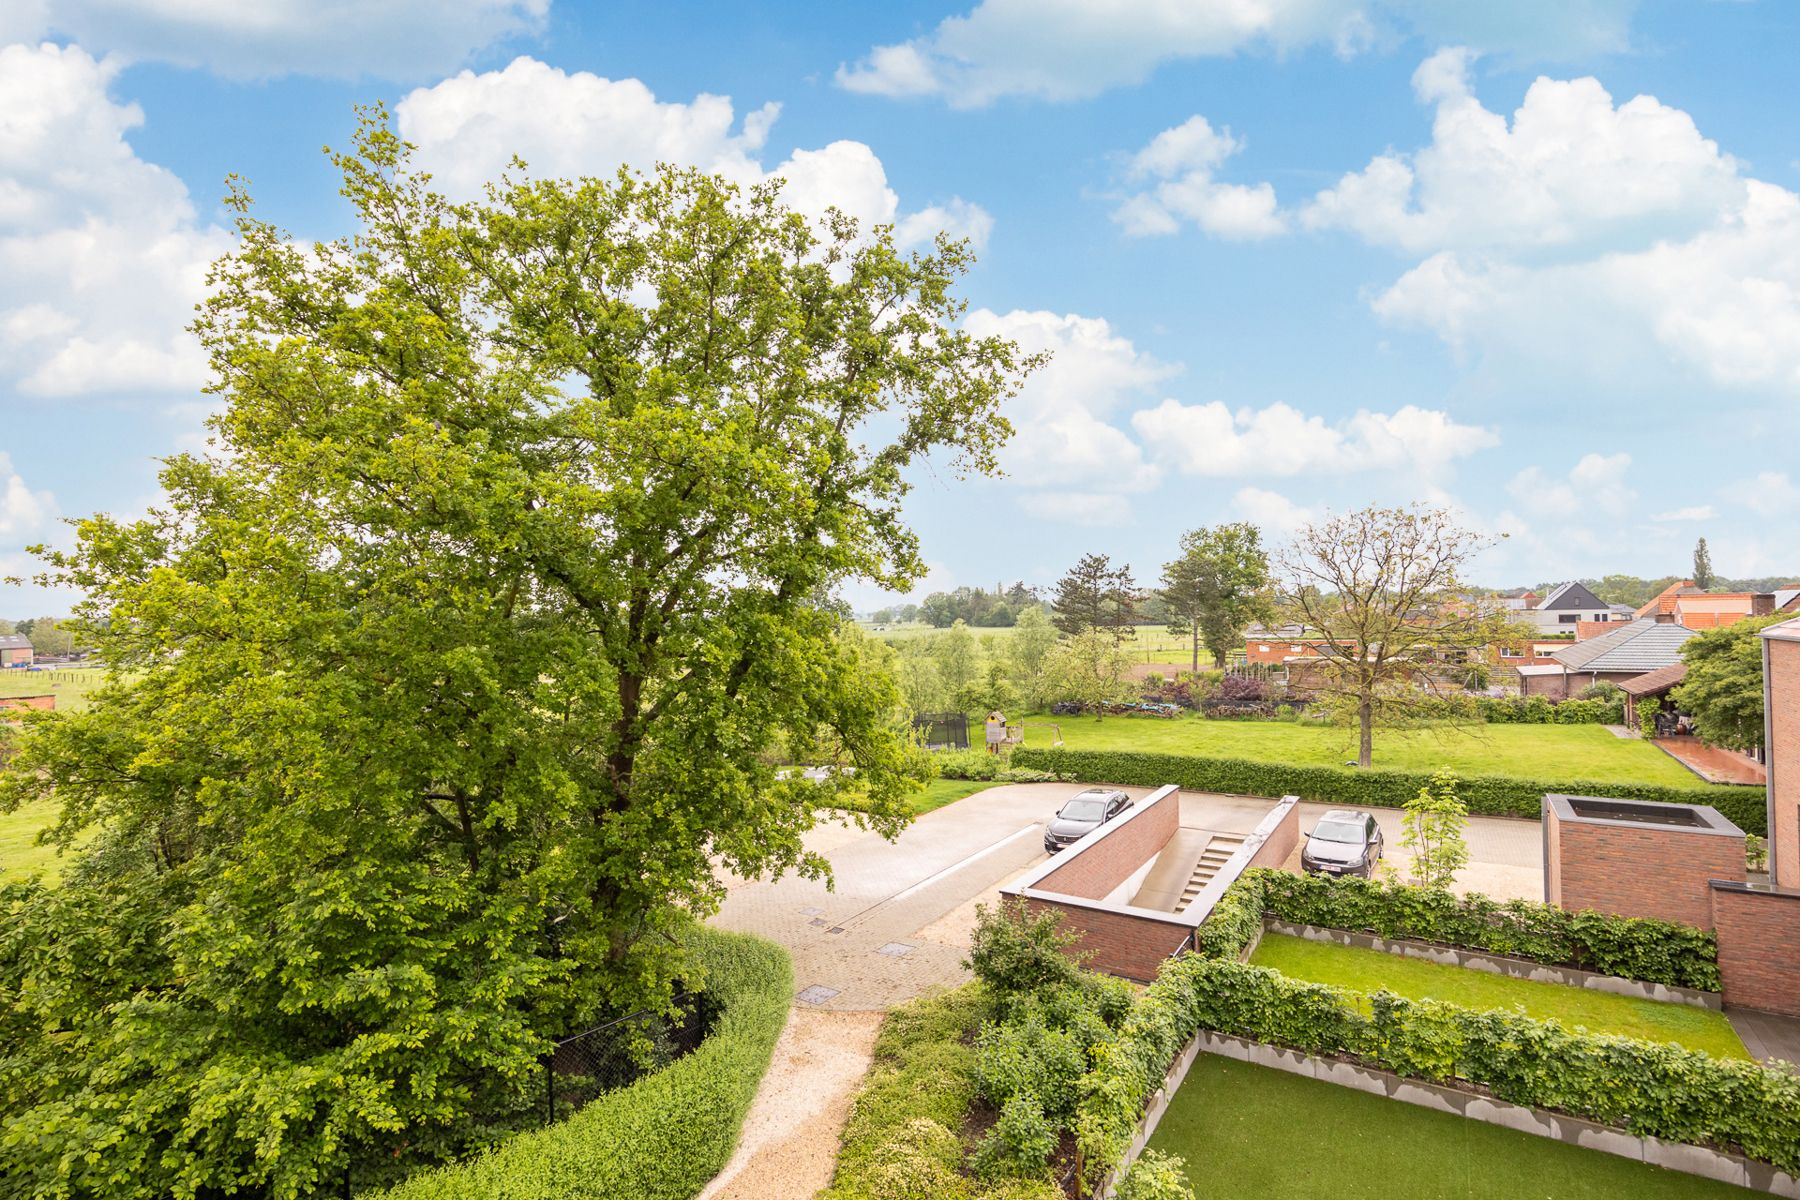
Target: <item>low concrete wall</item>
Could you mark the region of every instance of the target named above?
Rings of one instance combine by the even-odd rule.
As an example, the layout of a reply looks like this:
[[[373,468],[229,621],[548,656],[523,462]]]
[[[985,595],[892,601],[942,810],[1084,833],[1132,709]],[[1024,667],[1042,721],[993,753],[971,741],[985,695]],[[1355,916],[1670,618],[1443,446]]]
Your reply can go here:
[[[1266,930],[1310,940],[1367,949],[1526,980],[1590,989],[1637,998],[1719,1010],[1723,1002],[1720,994],[1593,973],[1524,959],[1406,939],[1385,939],[1374,935],[1289,923],[1272,918],[1265,919]]]
[[[1730,1005],[1792,1017],[1800,1016],[1800,892],[1716,880],[1711,883],[1711,901],[1725,1001]]]
[[[1186,1046],[1149,1102],[1122,1164],[1101,1183],[1099,1200],[1111,1200],[1120,1179],[1149,1143],[1170,1102],[1199,1053],[1207,1053],[1307,1077],[1410,1104],[1709,1179],[1800,1200],[1800,1179],[1769,1165],[1739,1155],[1684,1143],[1634,1135],[1618,1128],[1555,1112],[1517,1105],[1456,1088],[1406,1078],[1384,1071],[1203,1030]]]

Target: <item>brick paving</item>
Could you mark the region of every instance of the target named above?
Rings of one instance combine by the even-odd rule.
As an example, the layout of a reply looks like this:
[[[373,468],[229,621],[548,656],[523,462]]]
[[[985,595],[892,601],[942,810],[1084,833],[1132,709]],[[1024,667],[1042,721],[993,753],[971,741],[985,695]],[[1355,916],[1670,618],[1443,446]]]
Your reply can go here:
[[[1651,739],[1652,743],[1708,782],[1763,786],[1767,780],[1766,768],[1744,755],[1720,747],[1710,746],[1693,736],[1676,736]]]

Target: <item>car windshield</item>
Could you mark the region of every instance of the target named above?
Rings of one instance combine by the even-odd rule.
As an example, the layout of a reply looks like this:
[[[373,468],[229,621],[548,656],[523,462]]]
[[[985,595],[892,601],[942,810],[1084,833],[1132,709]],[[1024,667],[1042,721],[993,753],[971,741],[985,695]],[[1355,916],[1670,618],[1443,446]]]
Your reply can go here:
[[[1320,821],[1312,836],[1323,841],[1338,843],[1359,844],[1364,840],[1362,826],[1358,823],[1343,821]]]
[[[1078,821],[1096,821],[1101,819],[1104,808],[1104,802],[1097,798],[1086,798],[1078,797],[1069,801],[1059,813],[1060,818]]]

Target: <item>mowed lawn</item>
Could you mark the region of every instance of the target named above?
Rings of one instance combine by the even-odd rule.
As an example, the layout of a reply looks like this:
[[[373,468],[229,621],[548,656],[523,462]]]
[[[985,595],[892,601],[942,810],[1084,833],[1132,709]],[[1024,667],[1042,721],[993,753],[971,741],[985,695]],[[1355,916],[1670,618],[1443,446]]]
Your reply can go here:
[[[1553,1019],[1566,1026],[1680,1045],[1719,1057],[1745,1059],[1751,1057],[1723,1014],[1705,1008],[1648,1000],[1570,986],[1516,979],[1467,968],[1433,963],[1370,949],[1341,946],[1272,933],[1265,935],[1250,961],[1295,979],[1338,986],[1368,994],[1383,989],[1411,999],[1434,999],[1478,1010],[1513,1010],[1536,1019]]]
[[[1322,1081],[1203,1054],[1199,1055],[1149,1143],[1152,1148],[1183,1156],[1194,1193],[1202,1197],[1254,1197],[1260,1200],[1331,1197],[1335,1200],[1682,1200],[1748,1200],[1759,1193],[1360,1092]]]
[[[1681,787],[1704,786],[1701,780],[1663,752],[1639,739],[1620,739],[1599,725],[1486,725],[1439,726],[1403,731],[1376,730],[1374,746],[1375,766],[1427,772],[1447,767],[1463,775],[1500,775],[1535,779],[1657,784]],[[1210,720],[1193,714],[1172,718],[1032,715],[1026,721],[1058,723],[1066,748],[1080,750],[1159,752],[1316,766],[1339,766],[1355,759],[1355,729],[1284,721]],[[1024,744],[1035,749],[1051,745],[1051,731],[1028,727]]]
[[[58,668],[39,671],[12,669],[0,670],[0,697],[51,694],[55,696],[57,710],[80,710],[87,706],[89,693],[103,685],[107,673],[99,668]]]
[[[921,792],[914,794],[911,798],[912,811],[916,815],[927,813],[968,796],[998,785],[995,781],[978,781],[947,779],[937,779],[929,782]]]
[[[15,812],[0,813],[0,883],[13,882],[39,873],[52,882],[60,872],[63,859],[57,855],[55,846],[34,845],[37,834],[52,823],[56,815],[56,804],[49,800],[23,806]]]

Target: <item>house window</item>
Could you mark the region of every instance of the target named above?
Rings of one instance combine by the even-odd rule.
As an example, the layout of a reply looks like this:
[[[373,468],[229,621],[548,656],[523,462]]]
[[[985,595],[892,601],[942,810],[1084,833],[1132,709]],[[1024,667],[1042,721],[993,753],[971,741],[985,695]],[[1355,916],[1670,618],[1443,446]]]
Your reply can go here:
[[[1289,648],[1290,653],[1298,655],[1304,653],[1305,647],[1299,644],[1292,644]]]
[[[1560,614],[1558,620],[1560,624],[1577,624],[1581,619],[1580,614],[1576,613]]]
[[[1272,647],[1266,644],[1258,644],[1258,651],[1261,653],[1268,653]]]
[[[1524,657],[1523,651],[1515,648],[1503,647],[1500,651],[1500,657],[1504,659],[1516,659]]]

